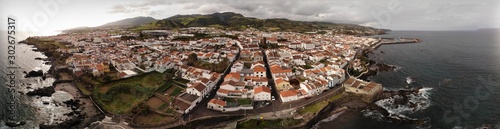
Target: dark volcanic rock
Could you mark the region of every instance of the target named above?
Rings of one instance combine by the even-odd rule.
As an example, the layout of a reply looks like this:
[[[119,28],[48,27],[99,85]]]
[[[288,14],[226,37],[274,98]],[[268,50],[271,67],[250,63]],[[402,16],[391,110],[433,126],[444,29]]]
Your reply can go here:
[[[57,125],[46,125],[40,124],[39,127],[41,129],[66,129],[75,128],[75,126],[76,126],[80,123],[81,123],[84,118],[80,114],[80,116],[72,118],[72,119],[65,121],[64,122]]]
[[[37,70],[39,71],[31,71],[25,75],[25,78],[36,77],[42,77],[43,75],[43,71],[41,70]]]
[[[396,67],[391,65],[381,63],[377,63],[376,66],[378,67],[379,71],[392,71],[396,69]]]
[[[27,93],[27,95],[32,96],[36,96],[34,95],[41,96],[50,96],[54,93],[55,93],[54,87],[50,86],[48,87],[47,87],[36,89],[33,91]]]
[[[40,129],[61,129],[84,128],[82,127],[78,127],[84,120],[86,115],[80,113],[82,112],[76,110],[81,106],[80,102],[81,101],[77,99],[75,100],[71,99],[67,101],[62,102],[68,107],[71,107],[72,111],[72,112],[64,114],[64,115],[69,116],[72,118],[69,120],[67,120],[62,123],[55,125],[45,125],[41,124],[39,125]],[[101,116],[98,117],[101,118]],[[74,116],[76,117],[71,117]]]
[[[9,121],[4,124],[10,127],[16,127],[21,126],[27,123],[25,121],[15,122],[11,121]]]

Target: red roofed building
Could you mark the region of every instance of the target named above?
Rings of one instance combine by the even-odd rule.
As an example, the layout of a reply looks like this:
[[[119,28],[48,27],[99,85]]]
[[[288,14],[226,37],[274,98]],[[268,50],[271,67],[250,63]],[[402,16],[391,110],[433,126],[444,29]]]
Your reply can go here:
[[[254,101],[267,101],[271,100],[271,91],[269,87],[264,86],[260,86],[254,89],[254,98],[253,96]]]
[[[241,76],[239,72],[232,72],[230,73],[225,76],[224,81],[231,80],[236,81],[240,81]]]
[[[266,71],[265,67],[258,65],[253,68],[254,74],[253,72],[254,76],[262,77],[265,77],[266,75]]]
[[[226,102],[222,100],[216,99],[211,99],[207,105],[207,108],[215,110],[224,111],[224,107],[226,106]]]
[[[298,100],[298,95],[299,91],[297,90],[288,90],[286,91],[282,91],[281,90],[280,95],[282,102],[288,102],[296,100]]]
[[[206,89],[208,89],[203,83],[197,82],[186,89],[187,93],[194,95],[200,96],[204,96],[207,92],[208,90]]]

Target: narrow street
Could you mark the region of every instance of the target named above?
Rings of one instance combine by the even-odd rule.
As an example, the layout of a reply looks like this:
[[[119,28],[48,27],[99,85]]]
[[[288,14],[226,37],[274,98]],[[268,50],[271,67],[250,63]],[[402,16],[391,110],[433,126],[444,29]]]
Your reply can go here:
[[[266,113],[271,113],[278,112],[284,110],[295,109],[306,106],[306,105],[320,101],[322,101],[339,94],[342,93],[343,89],[341,86],[337,86],[329,90],[324,92],[319,95],[313,96],[308,99],[302,99],[290,102],[283,103],[280,98],[279,93],[275,90],[276,88],[269,67],[267,56],[264,49],[262,51],[264,57],[263,57],[266,68],[266,72],[268,79],[268,83],[271,87],[273,89],[271,94],[276,99],[268,105],[264,107],[252,110],[243,110],[231,112],[223,112],[212,110],[206,108],[208,103],[210,99],[214,98],[218,89],[220,85],[224,80],[222,79],[216,84],[215,88],[210,92],[210,96],[208,98],[204,98],[189,114],[184,116],[184,121],[188,122],[197,119],[209,116],[234,115],[256,115]],[[222,76],[221,78],[225,77],[230,71],[230,67],[234,64],[234,60]],[[236,59],[239,59],[240,54],[239,52]]]

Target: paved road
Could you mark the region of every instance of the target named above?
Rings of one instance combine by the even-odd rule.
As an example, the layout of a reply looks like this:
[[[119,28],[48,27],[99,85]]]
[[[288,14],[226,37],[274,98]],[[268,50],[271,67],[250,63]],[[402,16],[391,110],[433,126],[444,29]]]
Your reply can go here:
[[[222,79],[215,85],[216,89],[213,89],[210,94],[209,98],[204,98],[189,114],[184,116],[184,121],[188,122],[194,119],[204,118],[205,117],[210,116],[233,115],[242,115],[240,114],[249,115],[256,115],[260,114],[271,113],[275,114],[277,112],[284,110],[290,109],[294,109],[305,106],[312,103],[320,101],[325,100],[336,95],[341,92],[337,91],[344,89],[339,85],[329,90],[318,95],[312,97],[308,99],[302,99],[290,102],[283,103],[280,99],[278,92],[272,89],[272,95],[276,100],[273,101],[268,105],[264,107],[252,110],[243,110],[232,112],[223,112],[212,110],[206,108],[209,100],[215,96],[219,86],[223,81]],[[269,83],[270,86],[274,89],[276,88],[270,71],[266,54],[262,54],[264,55],[264,62],[266,66],[266,71]],[[223,78],[230,72],[230,67],[228,67],[225,73],[220,77]],[[266,53],[263,49],[261,53]],[[240,56],[238,52],[237,58]],[[235,62],[232,62],[231,66]]]
[[[283,110],[295,109],[306,106],[306,105],[317,102],[325,100],[339,94],[340,92],[341,94],[344,89],[342,87],[338,86],[334,88],[322,93],[322,94],[314,96],[309,99],[301,99],[296,101],[288,102],[284,103],[279,100],[276,100],[267,106],[260,108],[252,110],[243,110],[232,112],[222,112],[209,109],[206,108],[206,103],[201,104],[197,107],[190,113],[191,117],[192,118],[185,118],[186,121],[203,117],[211,116],[228,115],[240,115],[244,114],[249,115],[256,115],[260,114],[269,113],[279,112]],[[190,117],[189,116],[186,115],[186,117]]]
[[[215,97],[217,91],[224,78],[230,71],[230,67],[234,64],[234,60],[226,70],[225,73],[221,76],[221,80],[216,84],[215,89],[212,89],[208,98],[203,98],[203,100],[197,105],[193,109],[189,114],[184,115],[183,120],[177,123],[189,122],[197,119],[201,119],[213,116],[243,115],[242,114],[249,116],[256,116],[271,117],[269,116],[278,117],[284,117],[288,112],[294,111],[298,108],[303,107],[309,104],[325,100],[339,94],[343,92],[344,89],[339,85],[335,86],[334,88],[324,92],[319,95],[313,96],[308,99],[302,99],[290,102],[283,103],[280,99],[278,92],[276,90],[272,90],[271,95],[275,97],[276,100],[273,101],[268,105],[264,107],[252,110],[243,110],[231,112],[223,112],[212,110],[206,108],[208,103],[210,99]],[[267,68],[267,75],[270,86],[274,89],[276,89],[274,82],[274,80],[271,75],[266,54],[264,54],[264,61]],[[170,124],[155,128],[168,128],[174,126]],[[236,58],[239,58],[240,54],[238,53]],[[265,53],[264,50],[261,52]]]

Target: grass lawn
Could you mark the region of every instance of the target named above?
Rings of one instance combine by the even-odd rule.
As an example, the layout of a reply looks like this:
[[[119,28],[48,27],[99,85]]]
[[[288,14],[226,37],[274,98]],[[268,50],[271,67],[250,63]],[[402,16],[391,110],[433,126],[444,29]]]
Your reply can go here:
[[[170,96],[175,96],[179,95],[182,90],[182,88],[176,87],[175,88],[171,94],[170,92]]]
[[[91,95],[92,92],[86,89],[86,84],[85,84],[82,82],[75,82],[77,87],[83,92],[83,94],[87,95]]]
[[[99,87],[101,92],[106,92],[109,88],[121,83],[130,83],[137,82],[147,87],[157,87],[161,85],[163,83],[162,74],[157,72],[150,72],[152,73],[147,73],[142,75],[136,76],[130,78],[114,81],[110,83],[106,84],[103,85]]]
[[[301,109],[297,112],[302,115],[309,113],[313,114],[318,112],[322,109],[327,105],[329,104],[327,103],[334,101],[343,97],[344,97],[344,94],[339,94],[337,95],[336,95],[330,98],[326,101],[322,101],[315,103],[311,105],[306,106],[302,109]]]
[[[238,99],[238,103],[241,105],[247,105],[252,104],[252,100],[250,99]]]
[[[162,93],[166,93],[164,92],[168,90],[169,89],[171,89],[169,88],[173,86],[173,83],[169,81],[170,82],[165,82],[165,84],[164,84],[159,88],[157,92]]]
[[[166,108],[167,107],[167,103],[166,105],[165,103],[161,105],[158,109],[158,110],[162,110]]]
[[[298,120],[291,118],[286,118],[286,119],[268,120],[262,120],[252,119],[241,123],[239,122],[238,121],[237,128],[247,129],[266,128],[282,128],[297,125],[301,123],[302,121],[303,120]]]
[[[228,98],[223,99],[229,103],[238,103],[240,105],[247,105],[252,104],[252,100],[250,99],[240,99]]]
[[[328,105],[328,102],[326,101],[320,101],[322,102],[318,102],[314,104],[306,106],[306,107],[300,110],[299,111],[298,113],[302,115],[306,114],[307,113],[316,113],[318,112],[327,105]]]
[[[117,114],[126,114],[131,112],[134,108],[147,99],[158,89],[163,82],[163,74],[155,72],[153,72],[125,79],[112,82],[98,87],[98,90],[94,90],[92,94],[100,105],[107,111]]]

